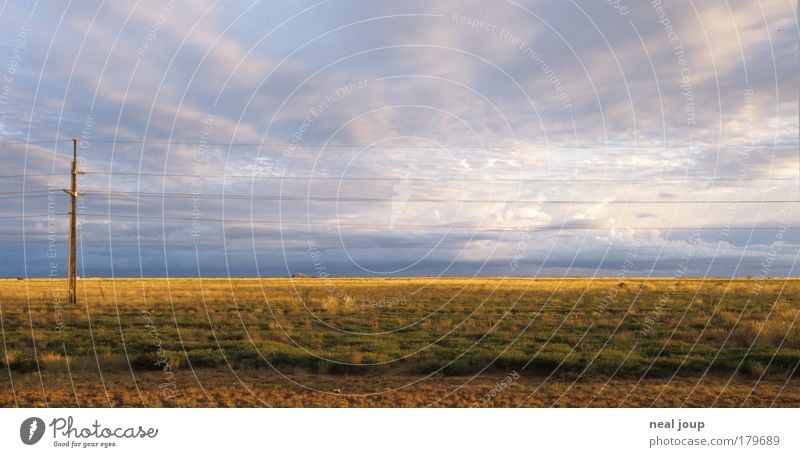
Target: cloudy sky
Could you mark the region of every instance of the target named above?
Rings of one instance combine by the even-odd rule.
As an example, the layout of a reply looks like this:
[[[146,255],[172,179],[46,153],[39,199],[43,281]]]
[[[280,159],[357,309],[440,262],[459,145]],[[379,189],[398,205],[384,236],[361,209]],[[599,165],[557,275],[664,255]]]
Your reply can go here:
[[[80,267],[82,275],[125,276],[282,276],[295,273],[341,275],[636,275],[796,276],[800,237],[798,126],[798,26],[795,0],[533,1],[215,1],[144,0],[134,1],[4,2],[0,8],[0,135],[3,169],[0,180],[0,276],[44,276],[65,274],[68,197],[60,190],[68,185],[73,136],[79,140],[80,179]]]

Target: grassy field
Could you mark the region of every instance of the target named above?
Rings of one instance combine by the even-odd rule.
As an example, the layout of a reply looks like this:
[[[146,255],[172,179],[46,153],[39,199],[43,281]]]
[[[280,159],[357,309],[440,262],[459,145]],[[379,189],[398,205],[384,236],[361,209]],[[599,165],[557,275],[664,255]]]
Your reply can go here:
[[[80,279],[78,306],[66,305],[66,283],[62,280],[0,280],[0,322],[2,329],[0,400],[2,406],[487,406],[800,406],[800,280],[744,279],[537,279],[459,278],[437,279],[288,278],[284,279]]]

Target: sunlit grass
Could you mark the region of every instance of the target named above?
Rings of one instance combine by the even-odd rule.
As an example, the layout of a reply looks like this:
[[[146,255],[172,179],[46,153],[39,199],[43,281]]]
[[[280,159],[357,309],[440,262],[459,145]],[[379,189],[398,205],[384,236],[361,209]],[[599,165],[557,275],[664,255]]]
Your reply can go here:
[[[730,279],[591,279],[415,278],[381,279],[360,278],[208,279],[88,279],[79,281],[79,306],[67,306],[64,280],[0,280],[4,351],[0,358],[4,369],[15,375],[60,376],[68,368],[79,378],[83,372],[160,374],[166,366],[175,371],[191,369],[248,370],[318,376],[424,377],[430,375],[460,376],[502,374],[515,370],[524,376],[581,376],[583,380],[604,378],[661,380],[707,376],[783,380],[797,375],[800,355],[798,324],[800,280],[762,280],[755,293],[754,280]]]

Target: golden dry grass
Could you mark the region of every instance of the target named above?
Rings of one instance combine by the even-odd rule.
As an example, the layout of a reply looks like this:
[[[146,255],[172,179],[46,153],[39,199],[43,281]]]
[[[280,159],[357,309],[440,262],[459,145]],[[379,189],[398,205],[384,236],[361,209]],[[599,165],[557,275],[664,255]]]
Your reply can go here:
[[[79,306],[66,306],[64,280],[0,280],[0,323],[2,327],[0,403],[5,406],[421,406],[711,406],[800,406],[798,391],[800,288],[799,280],[680,279],[487,278],[349,278],[205,279],[89,279],[79,281]],[[520,379],[496,393],[497,381],[516,371]]]

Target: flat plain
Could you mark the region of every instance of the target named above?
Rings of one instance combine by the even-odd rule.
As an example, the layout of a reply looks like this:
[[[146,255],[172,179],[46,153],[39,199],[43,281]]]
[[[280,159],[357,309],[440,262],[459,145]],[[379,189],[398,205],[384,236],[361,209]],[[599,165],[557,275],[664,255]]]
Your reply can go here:
[[[302,278],[259,279],[235,278],[117,279],[88,278],[79,280],[78,305],[67,305],[64,279],[0,280],[0,326],[1,338],[0,406],[562,406],[800,406],[800,280],[757,278],[622,278]]]

